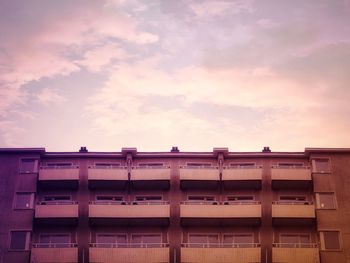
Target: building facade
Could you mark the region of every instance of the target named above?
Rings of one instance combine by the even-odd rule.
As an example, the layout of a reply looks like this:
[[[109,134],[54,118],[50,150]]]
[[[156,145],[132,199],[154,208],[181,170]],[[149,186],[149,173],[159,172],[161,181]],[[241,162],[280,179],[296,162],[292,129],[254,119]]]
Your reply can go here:
[[[350,149],[306,148],[304,152],[271,152],[267,146],[260,152],[230,152],[225,148],[214,148],[212,152],[181,152],[174,146],[170,152],[137,152],[136,148],[124,148],[119,152],[89,152],[83,146],[79,152],[47,152],[42,148],[0,148],[0,263],[77,263],[245,263],[350,263]]]

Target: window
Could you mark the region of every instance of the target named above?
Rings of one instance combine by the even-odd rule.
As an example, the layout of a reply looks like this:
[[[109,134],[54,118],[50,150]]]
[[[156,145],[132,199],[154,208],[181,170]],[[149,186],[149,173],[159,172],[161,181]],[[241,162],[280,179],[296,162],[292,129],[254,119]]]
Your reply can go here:
[[[138,234],[136,235],[132,235],[132,246],[135,247],[157,247],[161,246],[162,241],[161,240],[161,234]]]
[[[209,204],[214,204],[215,202],[215,197],[213,196],[188,196],[188,199],[187,203],[200,204],[204,204],[202,203]]]
[[[223,242],[225,247],[252,247],[254,242],[253,241],[253,234],[225,234],[223,238]]]
[[[120,167],[120,163],[95,163],[95,168],[106,169]]]
[[[228,201],[233,202],[247,202],[252,201],[254,200],[254,196],[228,196],[227,199]]]
[[[37,171],[38,160],[36,159],[21,159],[20,166],[20,173],[36,173]]]
[[[97,246],[100,247],[127,247],[127,238],[125,234],[97,234],[96,240],[97,242]]]
[[[341,248],[340,235],[339,231],[322,231],[320,233],[321,249],[324,250],[340,250]]]
[[[288,203],[286,204],[291,203],[291,204],[294,203],[301,203],[301,204],[303,203],[308,204],[308,202],[306,198],[306,196],[280,196],[279,199],[279,203]]]
[[[191,247],[218,247],[219,245],[219,240],[218,235],[214,234],[189,234],[189,237],[188,242]]]
[[[71,163],[59,162],[61,163],[47,163],[46,166],[50,168],[70,168],[74,165]]]
[[[121,203],[123,201],[123,197],[121,196],[106,196],[100,195],[102,196],[98,195],[100,196],[96,196],[96,200],[95,203],[102,204]]]
[[[163,163],[141,163],[137,165],[140,167],[163,167]]]
[[[10,244],[9,248],[12,250],[27,250],[29,249],[30,237],[30,232],[28,231],[11,231],[10,234]]]
[[[280,247],[310,247],[310,235],[306,234],[281,234],[280,237]]]
[[[313,172],[320,173],[329,173],[330,171],[330,166],[329,159],[314,159],[312,160],[313,168]]]
[[[74,202],[71,200],[71,196],[67,195],[63,196],[44,196],[41,202],[41,204],[71,204]]]
[[[17,209],[31,209],[33,208],[34,198],[34,193],[16,193],[15,197],[15,201],[14,208]]]
[[[187,167],[195,167],[193,168],[199,167],[197,168],[204,167],[210,167],[213,165],[210,163],[187,163]]]
[[[156,203],[154,204],[158,203],[162,203],[162,196],[137,196],[135,199],[136,202],[141,203]]]
[[[304,164],[302,163],[278,163],[277,167],[282,168],[300,168],[304,166]]]
[[[255,167],[255,163],[231,163],[230,166],[234,168],[253,168]]]
[[[334,193],[318,193],[316,194],[317,208],[320,209],[336,209],[336,204],[335,197]]]
[[[62,248],[71,246],[71,241],[70,234],[41,234],[40,237],[40,247],[55,247],[59,248],[60,247]]]

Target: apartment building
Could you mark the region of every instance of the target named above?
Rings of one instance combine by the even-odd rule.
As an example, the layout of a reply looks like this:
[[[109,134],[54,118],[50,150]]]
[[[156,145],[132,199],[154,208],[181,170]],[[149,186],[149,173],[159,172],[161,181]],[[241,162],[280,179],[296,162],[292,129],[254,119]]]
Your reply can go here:
[[[304,152],[271,152],[267,146],[260,152],[229,152],[227,148],[214,148],[212,152],[181,152],[175,146],[168,152],[138,152],[136,148],[124,148],[119,152],[90,152],[84,146],[77,152],[46,152],[44,148],[0,148],[0,263],[158,263],[343,263],[350,263],[350,149],[306,148]]]

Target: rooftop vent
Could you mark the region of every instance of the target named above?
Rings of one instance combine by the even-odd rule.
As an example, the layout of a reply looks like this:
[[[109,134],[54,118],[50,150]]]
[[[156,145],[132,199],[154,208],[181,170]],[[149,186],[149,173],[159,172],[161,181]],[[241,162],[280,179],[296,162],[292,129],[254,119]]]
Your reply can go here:
[[[271,152],[270,148],[267,146],[265,146],[262,151],[262,152],[266,153]]]
[[[79,152],[83,153],[88,152],[88,149],[85,147],[81,147],[79,151]]]
[[[177,146],[173,146],[171,150],[171,152],[180,152],[180,151]]]

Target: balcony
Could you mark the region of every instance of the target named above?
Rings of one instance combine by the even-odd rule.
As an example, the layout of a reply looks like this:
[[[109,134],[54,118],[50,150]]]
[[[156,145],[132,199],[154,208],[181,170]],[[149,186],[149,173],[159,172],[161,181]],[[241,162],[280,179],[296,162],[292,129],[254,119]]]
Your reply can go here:
[[[170,187],[170,167],[133,167],[131,171],[131,178],[132,187],[135,189],[157,189],[168,190]]]
[[[273,166],[271,170],[271,175],[272,185],[273,189],[305,189],[309,188],[312,184],[311,172],[310,167],[304,166],[295,166],[285,167],[277,166]]]
[[[188,189],[213,189],[217,188],[219,184],[220,178],[218,167],[189,167],[183,166],[185,167],[180,167],[180,182],[181,188],[185,190]]]
[[[101,167],[97,166],[88,166],[88,183],[90,189],[113,189],[118,190],[125,189],[126,185],[128,181],[128,171],[126,167],[114,166],[105,166]]]
[[[35,210],[35,221],[40,224],[46,225],[76,225],[78,221],[78,203],[73,201],[60,202],[46,201],[40,203],[36,205]]]
[[[107,204],[102,204],[98,202],[92,202],[89,206],[89,217],[91,225],[110,225],[133,226],[169,226],[170,210],[170,205],[166,202],[159,202],[155,203],[141,202],[137,201],[130,204],[126,204],[125,202],[115,202]]]
[[[183,244],[183,246],[181,249],[181,262],[184,263],[229,263],[240,263],[261,262],[261,249],[259,244],[235,244],[235,246],[228,246],[228,244],[209,244],[207,247],[207,244],[188,244]]]
[[[314,223],[315,219],[315,208],[312,202],[289,202],[279,201],[272,204],[272,219],[274,225],[310,225]]]
[[[243,167],[227,167],[223,170],[222,175],[222,179],[225,189],[261,189],[262,181],[262,166],[251,166],[247,167],[241,166]]]
[[[274,246],[272,249],[272,263],[278,263],[282,262],[285,263],[319,263],[320,261],[319,255],[319,251],[316,244],[274,244]]]
[[[101,263],[99,262],[108,263],[145,263],[143,262],[152,263],[165,263],[169,262],[169,249],[168,244],[120,244],[117,246],[114,244],[91,244],[89,251],[89,261],[92,263]]]
[[[31,262],[36,263],[45,263],[49,262],[62,263],[74,263],[78,262],[78,251],[77,244],[35,244],[31,251]]]
[[[70,166],[44,166],[40,167],[39,171],[39,175],[38,179],[40,187],[50,189],[58,189],[56,188],[65,189],[77,189],[79,184],[79,166],[75,165]]]
[[[221,225],[225,226],[238,225],[259,225],[261,220],[261,205],[259,202],[239,203],[235,203],[225,202],[225,204],[217,204],[216,202],[212,202],[209,205],[208,202],[195,204],[187,202],[180,205],[180,210],[181,226],[219,226]]]

